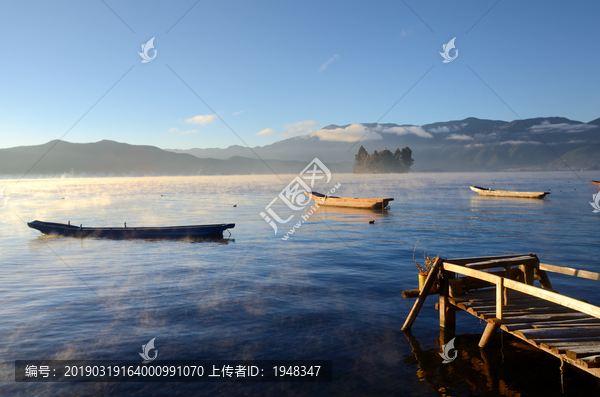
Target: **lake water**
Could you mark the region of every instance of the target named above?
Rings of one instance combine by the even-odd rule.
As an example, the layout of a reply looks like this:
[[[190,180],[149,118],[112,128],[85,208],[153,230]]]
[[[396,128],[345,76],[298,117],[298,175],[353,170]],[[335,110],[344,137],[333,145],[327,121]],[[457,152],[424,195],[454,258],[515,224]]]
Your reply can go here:
[[[334,174],[329,186],[317,185],[317,192],[341,182],[337,195],[355,197],[395,197],[388,212],[321,208],[286,241],[280,239],[290,227],[280,226],[277,235],[259,214],[296,175],[245,176],[46,179],[0,182],[9,205],[0,213],[0,395],[9,395],[319,395],[480,396],[501,395],[561,395],[560,360],[525,346],[509,335],[498,334],[484,353],[476,346],[484,327],[473,317],[462,312],[457,315],[456,361],[444,365],[438,353],[439,323],[435,297],[429,297],[408,338],[400,329],[414,301],[401,298],[401,291],[418,287],[413,248],[446,258],[535,252],[544,263],[600,271],[600,217],[589,204],[598,189],[586,180],[598,178],[598,173],[569,173],[509,173],[366,175]],[[332,383],[168,383],[54,383],[14,383],[14,359],[105,359],[138,360],[142,346],[154,337],[160,360],[243,359],[333,359],[334,379]],[[230,238],[224,241],[131,241],[43,237],[25,225],[33,219],[96,226],[156,226],[236,222]],[[551,274],[556,290],[600,305],[598,282]],[[564,372],[565,395],[600,395],[600,385],[594,378],[567,365]],[[552,191],[546,200],[499,199],[479,197],[467,187],[472,184],[505,190]],[[275,208],[281,216],[296,215],[290,226],[305,212],[292,212],[279,203]],[[489,365],[486,375],[484,357]]]

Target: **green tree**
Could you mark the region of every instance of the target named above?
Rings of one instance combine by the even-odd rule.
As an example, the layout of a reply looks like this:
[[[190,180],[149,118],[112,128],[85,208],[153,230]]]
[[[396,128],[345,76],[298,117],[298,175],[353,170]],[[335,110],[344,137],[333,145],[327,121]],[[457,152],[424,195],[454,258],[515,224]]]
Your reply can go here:
[[[376,173],[380,172],[380,158],[379,153],[375,150],[369,157],[367,161],[366,167],[366,171],[369,173]]]
[[[380,172],[390,173],[393,172],[398,172],[397,162],[393,155],[391,151],[385,149],[379,153],[380,157]]]
[[[370,156],[365,148],[361,146],[355,158],[353,166],[353,173],[400,173],[409,172],[411,167],[414,162],[412,158],[412,151],[407,147],[401,150],[399,148],[393,153],[389,150],[385,149],[380,152],[375,150]]]
[[[400,157],[403,165],[408,169],[406,170],[410,170],[411,166],[413,165],[414,161],[412,158],[412,150],[408,147],[406,147],[402,149]]]
[[[353,172],[356,173],[364,173],[366,170],[366,165],[369,158],[369,154],[363,146],[361,146],[356,156],[355,155],[355,160],[353,166]]]

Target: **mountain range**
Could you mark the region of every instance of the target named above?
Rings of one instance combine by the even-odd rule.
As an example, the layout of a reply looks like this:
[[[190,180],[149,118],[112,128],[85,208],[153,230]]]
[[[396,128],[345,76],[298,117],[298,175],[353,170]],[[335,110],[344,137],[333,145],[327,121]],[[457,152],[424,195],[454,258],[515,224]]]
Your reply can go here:
[[[331,125],[304,135],[290,137],[269,145],[250,148],[236,145],[223,149],[164,150],[153,146],[133,145],[105,140],[93,143],[72,143],[64,141],[51,141],[41,145],[16,147],[0,150],[0,175],[19,177],[28,171],[28,176],[40,176],[70,174],[75,176],[142,175],[228,175],[284,173],[297,174],[314,158],[318,157],[334,172],[350,172],[354,157],[361,145],[370,153],[377,150],[411,147],[414,161],[413,171],[476,171],[600,169],[600,118],[586,123],[559,117],[544,117],[522,120],[507,121],[470,118],[462,120],[441,122],[419,126],[413,125],[362,123],[343,125]]]
[[[0,149],[0,176],[19,177],[27,173],[28,177],[69,175],[76,176],[137,176],[182,175],[229,175],[270,174],[274,172],[280,174],[299,174],[308,164],[300,161],[262,160],[238,156],[234,156],[227,159],[202,159],[186,153],[175,153],[152,146],[126,144],[108,140],[82,144],[54,140],[42,145],[28,146]],[[351,167],[350,163],[335,164],[325,163],[334,172],[346,172]]]
[[[352,161],[361,144],[370,153],[377,150],[402,148],[406,146],[411,148],[415,162],[412,170],[419,171],[434,169],[446,171],[558,170],[570,168],[577,169],[591,169],[600,167],[600,118],[586,123],[559,117],[544,117],[510,121],[478,119],[472,117],[461,120],[434,123],[420,126],[410,125],[364,123],[345,125],[330,125],[311,134],[288,138],[265,146],[254,147],[253,151],[263,158],[308,162],[316,157],[334,162]],[[250,151],[247,147],[234,145],[224,149],[205,149],[171,150],[178,153],[187,153],[204,158],[228,158],[232,156],[248,156]],[[364,133],[368,134],[357,143],[355,143]],[[350,136],[357,139],[346,139]]]

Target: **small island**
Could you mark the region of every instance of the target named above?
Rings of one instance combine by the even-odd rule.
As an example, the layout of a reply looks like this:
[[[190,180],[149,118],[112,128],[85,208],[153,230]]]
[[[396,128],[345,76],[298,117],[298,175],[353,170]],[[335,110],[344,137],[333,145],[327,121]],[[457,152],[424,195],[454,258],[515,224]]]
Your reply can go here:
[[[362,145],[354,159],[353,170],[354,174],[371,173],[405,173],[410,171],[410,169],[414,162],[412,158],[412,152],[410,148],[406,147],[401,150],[399,148],[393,153],[385,148],[380,152],[375,151],[370,156]]]

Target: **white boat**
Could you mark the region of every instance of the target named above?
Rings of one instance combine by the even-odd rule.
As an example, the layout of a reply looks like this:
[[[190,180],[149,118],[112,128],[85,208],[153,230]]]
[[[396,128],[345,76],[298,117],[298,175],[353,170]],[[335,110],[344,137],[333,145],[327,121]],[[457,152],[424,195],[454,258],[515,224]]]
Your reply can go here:
[[[547,194],[550,194],[550,192],[530,192],[510,191],[496,190],[475,186],[470,186],[470,189],[476,192],[482,196],[508,197],[525,198],[544,199]]]
[[[355,198],[331,196],[326,196],[320,193],[316,192],[309,193],[305,192],[306,195],[315,201],[318,205],[341,207],[361,208],[368,209],[382,209],[387,207],[389,202],[395,200],[392,198]]]

